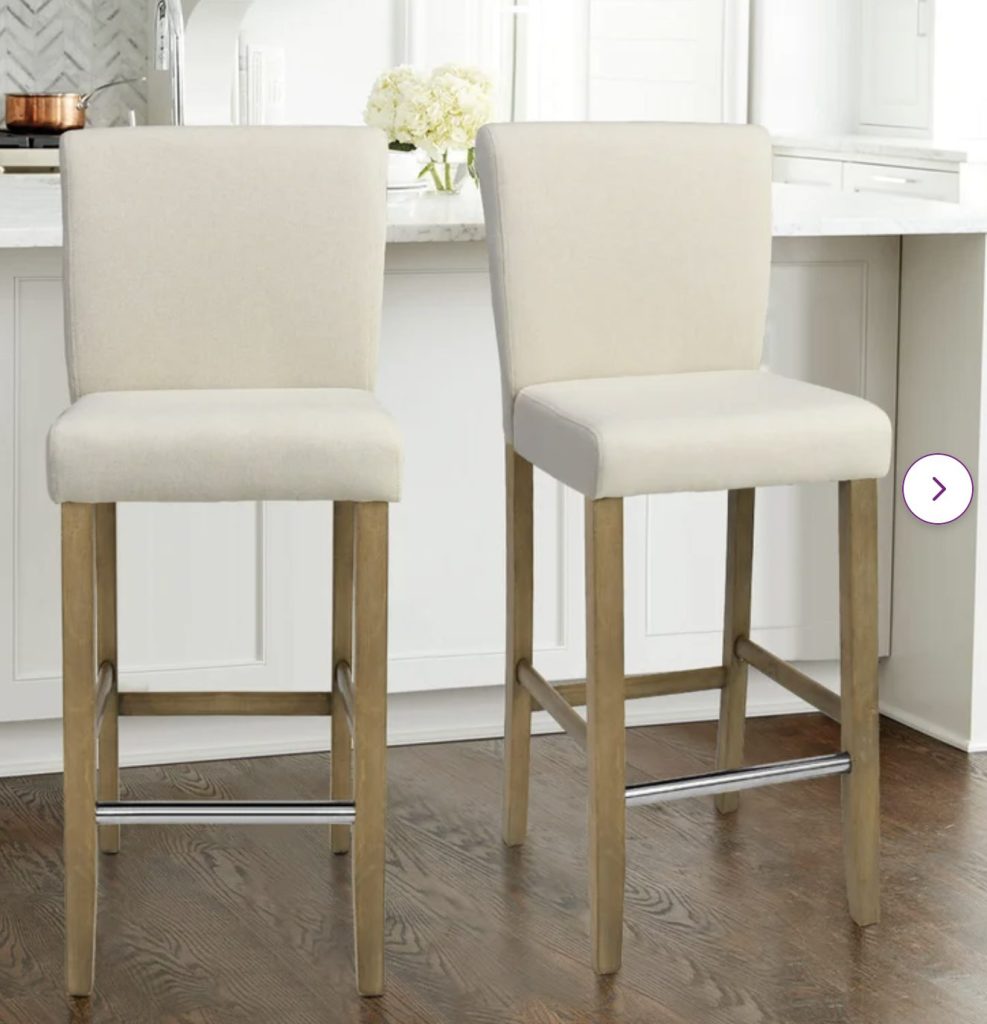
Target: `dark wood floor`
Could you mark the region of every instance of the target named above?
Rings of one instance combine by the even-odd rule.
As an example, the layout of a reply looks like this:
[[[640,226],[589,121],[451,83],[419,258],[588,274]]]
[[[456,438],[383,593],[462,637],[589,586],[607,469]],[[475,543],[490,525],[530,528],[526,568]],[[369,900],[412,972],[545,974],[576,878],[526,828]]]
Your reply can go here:
[[[90,1003],[62,997],[60,776],[0,780],[0,1023],[82,1022],[144,1024],[453,1022],[457,1024],[654,1022],[720,1024],[956,1024],[987,1020],[987,760],[968,757],[891,723],[884,723],[884,921],[864,934],[854,930],[844,910],[836,779],[745,793],[738,817],[719,821],[707,799],[629,812],[627,911],[624,968],[617,978],[597,980],[588,966],[583,774],[580,751],[563,736],[535,740],[530,842],[511,852],[499,840],[500,743],[482,742],[395,749],[391,754],[387,956],[389,992],[381,999],[362,1001],[353,993],[349,858],[330,856],[324,829],[131,828],[119,857],[102,857],[96,997]],[[125,794],[140,798],[319,797],[326,795],[326,757],[310,755],[125,771]],[[627,738],[631,781],[703,770],[711,759],[713,727],[703,724],[634,729]],[[818,716],[753,720],[749,727],[748,758],[761,761],[828,752],[837,746],[837,727]]]

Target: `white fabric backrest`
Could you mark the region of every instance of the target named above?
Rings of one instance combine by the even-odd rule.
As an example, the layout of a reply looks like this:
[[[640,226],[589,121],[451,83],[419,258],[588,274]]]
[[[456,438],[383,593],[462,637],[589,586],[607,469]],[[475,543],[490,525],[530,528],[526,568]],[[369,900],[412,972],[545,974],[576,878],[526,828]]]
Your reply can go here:
[[[506,433],[511,437],[513,399],[523,387],[548,381],[756,367],[760,361],[766,313],[771,248],[769,135],[759,127],[675,123],[490,124],[481,130],[477,146],[504,391]]]
[[[163,389],[341,386],[370,389],[374,385],[386,228],[386,142],[383,133],[367,128],[283,127],[85,129],[65,134],[62,141],[67,351],[72,397],[96,391]]]

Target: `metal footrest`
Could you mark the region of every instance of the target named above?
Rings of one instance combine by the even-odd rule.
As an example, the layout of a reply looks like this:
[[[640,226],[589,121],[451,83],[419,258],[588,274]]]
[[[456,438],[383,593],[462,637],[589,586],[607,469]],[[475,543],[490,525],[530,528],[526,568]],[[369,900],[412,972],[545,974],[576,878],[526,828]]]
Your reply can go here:
[[[349,825],[355,822],[355,806],[354,802],[338,801],[116,801],[96,803],[96,823],[101,825],[158,824],[309,824]]]
[[[851,759],[849,753],[834,754],[773,763],[736,770],[728,770],[631,786],[625,789],[626,806],[640,806],[699,796],[705,796],[794,781],[844,774],[851,772]]]

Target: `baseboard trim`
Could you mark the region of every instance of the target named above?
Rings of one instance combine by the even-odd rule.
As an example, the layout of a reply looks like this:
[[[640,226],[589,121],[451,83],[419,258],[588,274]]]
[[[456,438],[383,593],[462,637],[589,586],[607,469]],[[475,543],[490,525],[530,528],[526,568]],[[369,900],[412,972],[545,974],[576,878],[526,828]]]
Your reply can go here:
[[[976,742],[965,736],[930,721],[922,716],[908,712],[882,701],[881,706],[881,714],[893,720],[960,750],[969,753],[978,753],[987,751],[987,743]]]
[[[121,725],[121,766],[126,767],[328,751],[330,730],[324,719],[192,717],[182,718],[126,718]],[[499,686],[392,695],[390,700],[388,743],[393,746],[501,738],[503,734],[503,691]],[[0,777],[55,773],[62,771],[61,720],[45,720],[0,724]],[[626,717],[628,727],[717,719],[718,694],[710,692],[628,702]],[[752,683],[748,712],[750,717],[800,713],[813,710],[771,684]],[[558,733],[558,725],[543,712],[532,717],[534,734]]]
[[[121,764],[126,767],[328,751],[330,729],[323,718],[236,718],[212,717],[158,718],[126,718],[121,727]],[[502,738],[503,732],[503,692],[501,687],[477,687],[393,694],[389,702],[388,744],[394,746]],[[61,721],[57,719],[0,723],[0,777],[54,773],[62,771]],[[629,727],[714,720],[718,717],[718,693],[704,692],[633,701],[627,703],[626,720]],[[813,708],[752,671],[748,704],[748,717],[809,713]],[[882,702],[882,714],[967,753],[987,752],[987,743],[973,743],[964,737]],[[543,711],[532,718],[534,734],[559,733],[558,725]],[[819,680],[833,687],[836,664],[818,663],[806,667]]]

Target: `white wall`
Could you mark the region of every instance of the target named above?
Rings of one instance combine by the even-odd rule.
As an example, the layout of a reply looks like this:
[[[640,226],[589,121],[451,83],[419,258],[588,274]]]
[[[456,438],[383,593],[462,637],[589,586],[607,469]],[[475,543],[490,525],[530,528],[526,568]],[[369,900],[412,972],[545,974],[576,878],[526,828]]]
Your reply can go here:
[[[289,123],[362,124],[362,112],[372,83],[381,70],[395,63],[395,41],[392,37],[392,0],[280,0],[256,0],[241,25],[241,35],[248,43],[284,47],[286,59],[286,119]]]
[[[778,134],[839,133],[854,131],[856,119],[858,22],[860,5],[858,0],[752,0],[751,63],[750,79],[751,120]]]
[[[189,15],[187,31],[186,118],[188,123],[228,123],[235,81],[238,39],[251,46],[283,49],[285,61],[285,96],[283,121],[294,124],[359,124],[372,82],[383,69],[406,62],[425,68],[449,62],[476,64],[492,74],[503,96],[509,95],[511,11],[505,0],[426,0],[413,4],[408,0],[236,0],[200,0]],[[506,116],[510,106],[502,102],[500,116]]]
[[[932,119],[935,136],[941,138],[987,138],[987,74],[984,70],[983,42],[987,35],[987,4],[982,0],[964,0],[960,3],[938,3],[935,8]]]
[[[284,49],[285,64],[283,121],[295,124],[362,124],[362,113],[370,87],[381,70],[403,59],[404,27],[396,14],[395,0],[262,0],[199,0],[194,5],[185,0],[187,12],[186,41],[186,122],[190,124],[225,124],[233,120],[237,82],[238,47],[240,39],[251,45]],[[163,112],[155,108],[153,120],[159,120]]]
[[[283,120],[289,123],[359,123],[371,83],[382,68],[404,61],[425,68],[452,61],[476,64],[491,72],[498,86],[497,118],[509,117],[514,6],[506,0],[373,0],[356,5],[348,0],[200,0],[189,13],[187,35],[186,116],[188,123],[225,123],[230,120],[238,38],[248,45],[284,50],[285,96]],[[517,47],[518,119],[594,119],[745,120],[747,104],[748,0],[682,0],[670,4],[640,0],[543,0],[522,6]]]

